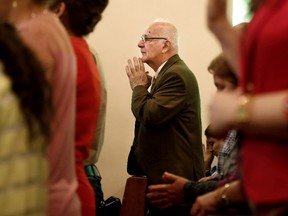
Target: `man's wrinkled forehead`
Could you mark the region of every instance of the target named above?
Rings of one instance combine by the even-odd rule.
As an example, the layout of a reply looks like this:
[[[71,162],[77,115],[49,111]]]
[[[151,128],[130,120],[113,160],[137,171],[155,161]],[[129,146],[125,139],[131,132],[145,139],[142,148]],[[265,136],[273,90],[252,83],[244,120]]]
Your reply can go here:
[[[152,35],[156,36],[159,35],[160,31],[160,29],[157,24],[151,24],[146,31],[146,33],[144,34],[148,35]]]

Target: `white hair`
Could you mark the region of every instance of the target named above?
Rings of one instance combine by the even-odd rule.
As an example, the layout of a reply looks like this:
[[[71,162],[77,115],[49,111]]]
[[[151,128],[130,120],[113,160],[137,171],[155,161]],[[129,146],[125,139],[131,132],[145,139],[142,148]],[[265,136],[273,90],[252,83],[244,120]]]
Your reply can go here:
[[[178,35],[177,28],[172,23],[167,20],[162,18],[158,18],[153,21],[153,24],[157,24],[160,28],[160,30],[162,34],[161,36],[166,37],[170,41],[173,48],[178,52]]]

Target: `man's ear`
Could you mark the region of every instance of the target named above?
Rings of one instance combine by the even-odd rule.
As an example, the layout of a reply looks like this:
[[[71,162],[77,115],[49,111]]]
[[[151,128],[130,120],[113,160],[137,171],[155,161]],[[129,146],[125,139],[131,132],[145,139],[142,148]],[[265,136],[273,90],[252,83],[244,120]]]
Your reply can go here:
[[[53,10],[53,11],[59,18],[62,17],[65,11],[66,6],[64,2],[62,2],[58,4]]]
[[[171,42],[167,40],[165,40],[165,42],[163,44],[162,49],[162,53],[164,53],[168,52],[171,48]]]

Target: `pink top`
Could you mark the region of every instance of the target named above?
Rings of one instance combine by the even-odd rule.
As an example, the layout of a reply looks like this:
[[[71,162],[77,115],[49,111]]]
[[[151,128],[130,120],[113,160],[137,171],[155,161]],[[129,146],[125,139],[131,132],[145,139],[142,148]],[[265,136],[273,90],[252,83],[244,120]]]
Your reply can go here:
[[[80,203],[76,193],[77,187],[77,181],[75,171],[74,144],[75,108],[76,63],[75,56],[67,34],[62,25],[56,16],[49,12],[37,14],[37,16],[21,23],[18,28],[20,34],[25,41],[41,60],[47,72],[47,75],[51,81],[53,93],[53,99],[55,112],[53,122],[53,133],[51,142],[48,147],[49,175],[49,192],[48,215],[53,216],[77,216],[81,215],[80,210]]]
[[[242,83],[243,88],[247,83],[253,83],[253,87],[252,93],[257,94],[280,91],[288,88],[288,62],[287,58],[288,54],[288,42],[287,38],[288,32],[288,1],[284,0],[267,0],[265,4],[257,11],[247,30],[247,37],[243,52],[242,65],[243,70]],[[269,138],[262,136],[255,138],[247,136],[244,139],[241,153],[242,161],[244,187],[249,199],[255,203],[261,204],[281,202],[288,202],[288,148],[287,141]]]

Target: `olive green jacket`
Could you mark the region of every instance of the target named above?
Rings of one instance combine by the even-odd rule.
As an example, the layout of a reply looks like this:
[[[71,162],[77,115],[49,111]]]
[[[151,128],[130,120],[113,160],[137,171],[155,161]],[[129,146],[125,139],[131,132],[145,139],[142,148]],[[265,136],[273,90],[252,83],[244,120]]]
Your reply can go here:
[[[197,81],[194,75],[178,55],[173,55],[166,63],[160,72],[150,92],[143,86],[137,86],[133,89],[132,102],[132,111],[136,119],[135,128],[135,135],[133,143],[136,165],[132,163],[132,166],[138,166],[139,172],[148,177],[148,184],[162,183],[162,174],[167,171],[195,181],[204,176],[204,165],[201,133],[201,116],[199,91]]]

